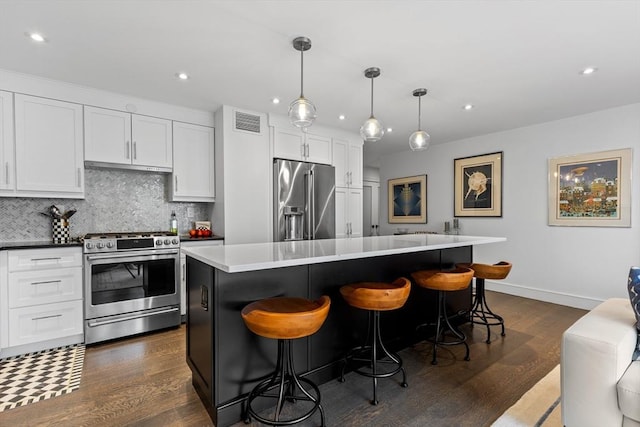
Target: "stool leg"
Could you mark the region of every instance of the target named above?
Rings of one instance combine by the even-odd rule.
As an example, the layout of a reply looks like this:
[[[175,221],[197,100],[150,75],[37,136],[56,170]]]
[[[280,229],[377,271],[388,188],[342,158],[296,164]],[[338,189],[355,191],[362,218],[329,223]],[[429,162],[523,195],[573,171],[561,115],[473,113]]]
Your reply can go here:
[[[367,337],[365,343],[354,348],[347,353],[343,360],[343,365],[339,381],[344,383],[345,379],[344,374],[347,366],[350,361],[362,362],[366,363],[370,372],[362,370],[357,367],[353,368],[355,373],[372,378],[373,398],[369,401],[373,406],[379,403],[377,395],[377,383],[379,378],[387,378],[392,376],[401,371],[403,376],[401,387],[408,387],[406,379],[406,373],[403,367],[402,359],[396,354],[390,352],[384,345],[382,341],[380,329],[380,311],[368,310],[368,316]],[[379,372],[379,364],[391,363],[397,365],[393,370],[386,372]],[[382,352],[379,358],[379,348]],[[385,361],[385,356],[390,359]]]
[[[447,315],[446,308],[446,293],[439,290],[438,293],[438,316],[436,324],[436,332],[432,342],[433,344],[433,352],[432,365],[437,365],[437,345],[449,345],[464,344],[466,352],[463,360],[470,361],[470,352],[468,344],[466,342],[466,335],[453,325],[452,325]],[[445,335],[446,331],[445,327],[454,334],[454,336],[459,340],[456,342],[445,342]]]
[[[252,390],[247,399],[244,420],[246,424],[251,423],[251,417],[264,424],[275,426],[287,426],[301,422],[309,418],[319,409],[321,417],[321,426],[325,426],[325,415],[321,403],[320,391],[317,385],[307,378],[299,378],[296,374],[293,358],[292,344],[291,340],[278,339],[278,357],[275,370],[271,377],[261,382]],[[295,419],[279,420],[286,401],[294,402],[297,400],[304,400],[313,402],[314,406],[301,416]],[[253,400],[259,397],[276,398],[275,412],[272,419],[265,418],[254,411],[251,405]],[[310,394],[303,386],[303,382],[313,389],[317,397]],[[277,387],[277,396],[268,392]],[[303,395],[295,395],[296,388],[300,390]]]
[[[503,318],[491,311],[486,301],[485,292],[485,278],[476,278],[475,282],[476,284],[476,290],[474,300],[471,311],[471,319],[472,325],[475,323],[485,325],[487,329],[487,338],[486,343],[490,345],[491,339],[490,326],[497,325],[501,325],[501,336],[505,336],[505,330]]]

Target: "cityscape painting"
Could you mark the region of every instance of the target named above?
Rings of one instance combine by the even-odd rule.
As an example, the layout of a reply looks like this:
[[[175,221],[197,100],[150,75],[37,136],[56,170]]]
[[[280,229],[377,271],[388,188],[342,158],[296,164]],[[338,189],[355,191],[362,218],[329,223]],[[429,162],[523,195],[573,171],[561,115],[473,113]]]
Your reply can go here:
[[[549,225],[630,227],[630,175],[631,149],[625,149],[553,159],[549,159]]]

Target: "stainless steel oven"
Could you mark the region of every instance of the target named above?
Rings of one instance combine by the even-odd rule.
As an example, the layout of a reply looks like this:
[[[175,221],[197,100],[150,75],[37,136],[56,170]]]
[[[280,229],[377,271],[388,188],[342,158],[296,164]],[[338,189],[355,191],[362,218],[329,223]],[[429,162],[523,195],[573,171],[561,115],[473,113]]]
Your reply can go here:
[[[84,247],[85,319],[85,342],[89,344],[178,325],[180,324],[179,251],[179,239],[167,233],[158,232],[154,233],[115,233],[85,236]]]

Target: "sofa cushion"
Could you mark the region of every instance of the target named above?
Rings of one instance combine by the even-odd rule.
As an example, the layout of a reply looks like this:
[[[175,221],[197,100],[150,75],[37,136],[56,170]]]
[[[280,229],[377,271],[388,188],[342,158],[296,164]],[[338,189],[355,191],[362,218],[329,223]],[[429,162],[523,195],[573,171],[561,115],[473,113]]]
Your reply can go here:
[[[637,339],[636,348],[632,357],[633,360],[640,360],[640,267],[632,267],[629,272],[628,281],[628,291],[631,305],[633,309],[636,319]]]
[[[626,371],[617,384],[618,403],[621,411],[625,416],[634,420],[640,423],[640,361],[636,361],[631,363]]]

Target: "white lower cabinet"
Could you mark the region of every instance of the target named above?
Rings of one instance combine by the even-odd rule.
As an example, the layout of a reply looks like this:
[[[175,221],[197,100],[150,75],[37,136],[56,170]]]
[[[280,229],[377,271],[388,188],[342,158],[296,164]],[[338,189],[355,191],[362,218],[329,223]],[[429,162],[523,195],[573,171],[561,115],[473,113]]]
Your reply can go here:
[[[336,187],[335,194],[336,220],[336,238],[353,237],[362,237],[362,202],[363,200],[361,188],[354,188]]]
[[[11,347],[40,342],[66,337],[83,333],[83,304],[81,300],[49,304],[9,309],[9,346]]]
[[[83,342],[83,294],[82,251],[80,247],[9,250],[0,259],[3,269],[5,286],[0,291],[0,319],[3,323],[0,327],[0,344],[3,357],[15,355]]]

